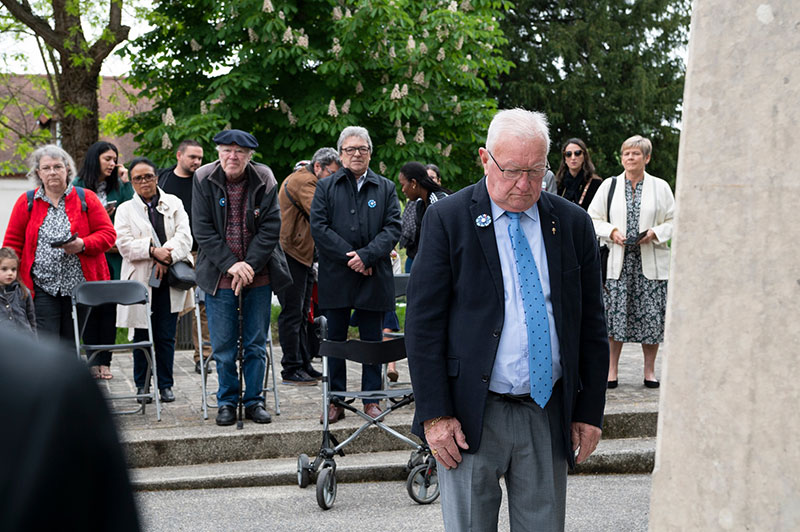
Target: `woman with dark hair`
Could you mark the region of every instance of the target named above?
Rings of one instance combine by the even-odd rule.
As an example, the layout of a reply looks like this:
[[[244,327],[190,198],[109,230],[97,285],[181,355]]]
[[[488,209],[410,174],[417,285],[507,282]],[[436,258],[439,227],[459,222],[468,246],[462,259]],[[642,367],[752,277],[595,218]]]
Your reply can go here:
[[[133,197],[133,189],[127,178],[127,171],[123,165],[118,163],[118,150],[114,144],[104,141],[98,141],[88,148],[83,164],[72,185],[85,188],[95,193],[113,222],[116,209],[119,205]],[[95,310],[92,317],[98,330],[102,336],[102,341],[97,343],[115,344],[116,332],[115,322],[116,312],[116,305],[105,305]],[[110,368],[111,353],[106,350],[97,354],[90,367],[93,377],[101,379],[109,379],[113,378]],[[122,259],[115,246],[105,253],[111,279],[119,280]]]
[[[439,167],[432,163],[425,165],[428,176],[435,182],[439,185],[441,185],[441,173]]]
[[[557,185],[557,194],[576,204],[587,210],[602,180],[596,173],[585,143],[580,138],[570,138],[561,148],[562,159],[555,177]]]
[[[194,262],[191,254],[192,240],[188,216],[179,197],[165,192],[157,186],[157,172],[154,164],[147,158],[138,157],[130,162],[129,168],[131,181],[136,194],[134,198],[119,208],[115,226],[117,233],[117,244],[123,258],[122,270],[123,278],[139,281],[147,285],[151,304],[149,316],[143,305],[119,306],[116,324],[133,330],[133,341],[138,342],[148,340],[148,321],[152,324],[157,380],[161,401],[170,403],[176,399],[172,390],[175,337],[178,314],[193,307],[193,289],[183,290],[168,285],[167,274],[169,266],[180,261]],[[134,352],[134,379],[138,395],[144,394],[149,385],[145,355],[137,348]]]

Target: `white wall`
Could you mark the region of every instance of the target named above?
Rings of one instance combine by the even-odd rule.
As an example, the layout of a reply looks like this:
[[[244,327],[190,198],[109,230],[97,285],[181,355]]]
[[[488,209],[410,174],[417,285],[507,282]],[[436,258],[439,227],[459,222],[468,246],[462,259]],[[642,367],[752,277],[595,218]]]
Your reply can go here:
[[[0,179],[0,235],[4,236],[13,206],[21,194],[32,188],[31,183],[26,179]]]

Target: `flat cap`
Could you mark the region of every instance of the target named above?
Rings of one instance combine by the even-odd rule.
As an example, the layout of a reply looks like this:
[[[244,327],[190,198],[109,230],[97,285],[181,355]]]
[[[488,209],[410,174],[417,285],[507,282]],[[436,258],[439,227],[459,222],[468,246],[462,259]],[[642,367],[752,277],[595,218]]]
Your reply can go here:
[[[253,149],[258,148],[258,143],[255,137],[251,133],[236,129],[232,129],[228,130],[224,130],[214,136],[213,141],[218,145],[230,145],[235,144],[241,147]]]

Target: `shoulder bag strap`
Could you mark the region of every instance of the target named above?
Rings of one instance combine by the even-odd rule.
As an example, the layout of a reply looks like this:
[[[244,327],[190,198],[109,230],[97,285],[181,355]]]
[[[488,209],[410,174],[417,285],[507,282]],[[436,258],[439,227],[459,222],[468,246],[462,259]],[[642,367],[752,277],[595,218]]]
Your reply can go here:
[[[306,220],[306,221],[310,221],[309,214],[305,212],[303,208],[298,204],[289,192],[287,184],[285,182],[284,187],[284,191],[287,197],[295,208],[297,208]]]
[[[612,201],[615,188],[617,180],[615,176],[612,180],[612,184],[610,185],[607,200],[607,222],[610,223],[610,208]]]

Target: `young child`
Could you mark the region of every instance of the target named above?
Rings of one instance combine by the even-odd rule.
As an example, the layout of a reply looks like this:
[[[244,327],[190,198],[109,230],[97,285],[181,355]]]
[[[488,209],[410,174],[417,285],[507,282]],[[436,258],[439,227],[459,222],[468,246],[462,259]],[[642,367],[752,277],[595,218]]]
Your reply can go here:
[[[14,250],[8,247],[1,247],[0,252],[0,322],[18,329],[36,334],[36,323],[33,299],[28,289],[17,280],[17,273],[20,261]]]

